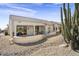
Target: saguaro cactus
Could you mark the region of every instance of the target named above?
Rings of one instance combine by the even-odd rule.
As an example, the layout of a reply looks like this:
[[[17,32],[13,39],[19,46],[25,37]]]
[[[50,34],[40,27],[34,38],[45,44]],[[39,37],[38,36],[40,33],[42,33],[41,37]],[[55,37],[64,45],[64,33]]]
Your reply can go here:
[[[65,5],[64,3],[63,5],[63,11],[62,8],[61,6],[61,18],[63,30],[62,34],[63,32],[64,39],[67,44],[69,44],[71,38],[70,37],[70,33],[71,35],[70,31],[71,27],[70,20],[71,22],[71,14],[69,6],[69,3],[68,6],[68,11],[66,10]],[[64,13],[65,19],[63,19],[63,12],[64,10]]]
[[[62,28],[62,30],[63,28],[62,33],[64,37],[65,42],[68,44],[72,43],[71,44],[72,49],[75,49],[72,47],[76,47],[74,46],[78,44],[77,43],[79,44],[79,18],[78,20],[79,17],[78,12],[78,8],[79,4],[75,4],[75,11],[73,16],[71,18],[71,10],[68,2],[67,8],[66,10],[65,4],[64,2],[63,7],[63,9],[61,6],[61,16]],[[64,18],[63,16],[64,13]]]

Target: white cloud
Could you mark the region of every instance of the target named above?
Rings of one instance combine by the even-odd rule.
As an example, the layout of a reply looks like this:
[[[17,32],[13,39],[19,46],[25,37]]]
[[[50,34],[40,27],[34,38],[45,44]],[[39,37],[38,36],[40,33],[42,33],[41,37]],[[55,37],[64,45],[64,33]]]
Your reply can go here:
[[[6,6],[10,8],[6,8],[4,9],[4,8],[0,8],[0,22],[3,24],[0,26],[1,29],[3,29],[6,28],[6,24],[8,24],[8,21],[9,21],[9,15],[27,16],[26,17],[32,17],[35,16],[35,14],[37,13],[37,11],[31,9],[28,9],[28,8],[16,7],[16,6],[10,4],[1,4]],[[4,23],[1,22],[2,21],[2,19],[4,20],[6,20]],[[5,18],[3,18],[4,16]],[[1,18],[2,18],[2,19]]]
[[[8,7],[4,9],[0,9],[1,12],[5,12],[4,15],[6,13],[10,15],[10,14],[23,16],[32,16],[36,14],[37,12],[37,11],[32,9],[20,7],[13,4],[0,4],[1,5],[7,6]]]
[[[47,4],[46,6],[51,7],[60,7],[58,6],[62,5],[62,3],[49,3],[51,4]]]
[[[7,10],[7,14],[9,14],[10,16],[10,14],[14,15],[25,16],[32,16],[36,14],[29,12],[28,12],[17,10]]]
[[[32,9],[20,7],[18,5],[18,7],[12,4],[6,4],[6,6],[14,10],[23,11],[27,12],[36,13],[37,11]]]
[[[44,4],[45,3],[31,3],[36,5],[39,6],[40,6]]]
[[[3,30],[8,27],[6,26],[8,25],[3,25],[5,26],[0,26],[1,28],[0,29]]]

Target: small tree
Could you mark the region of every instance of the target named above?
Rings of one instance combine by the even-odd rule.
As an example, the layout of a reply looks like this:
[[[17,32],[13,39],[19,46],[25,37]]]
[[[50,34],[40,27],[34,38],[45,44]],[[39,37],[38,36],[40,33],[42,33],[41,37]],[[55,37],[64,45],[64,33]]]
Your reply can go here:
[[[0,28],[0,32],[1,34],[1,30]]]

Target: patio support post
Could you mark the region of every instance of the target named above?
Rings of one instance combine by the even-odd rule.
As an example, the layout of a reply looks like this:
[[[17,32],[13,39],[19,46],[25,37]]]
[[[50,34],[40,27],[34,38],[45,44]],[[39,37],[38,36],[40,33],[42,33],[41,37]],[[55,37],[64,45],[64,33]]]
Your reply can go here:
[[[34,36],[35,34],[35,26],[33,27],[34,29]]]
[[[10,24],[9,27],[9,31],[11,38],[13,36],[12,33],[12,28]]]
[[[12,38],[13,36],[13,19],[12,21],[10,16],[9,20],[10,18],[9,23],[9,33]]]
[[[47,34],[48,30],[47,26],[45,26],[45,34]]]
[[[16,26],[15,24],[14,31],[14,36],[16,36]]]

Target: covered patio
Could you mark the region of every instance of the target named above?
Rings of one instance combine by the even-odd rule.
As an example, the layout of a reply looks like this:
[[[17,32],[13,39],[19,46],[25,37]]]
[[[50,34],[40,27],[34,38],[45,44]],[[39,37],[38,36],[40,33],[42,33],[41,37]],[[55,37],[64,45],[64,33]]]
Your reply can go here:
[[[31,25],[17,25],[16,27],[16,31],[14,32],[15,36],[18,36],[23,37],[36,35],[45,34],[45,26],[39,25],[35,26]]]
[[[14,42],[19,43],[32,43],[43,39],[49,36],[57,34],[56,33],[55,27],[59,25],[57,25],[55,24],[49,21],[47,21],[39,19],[34,18],[24,17],[12,15],[10,15],[9,26],[9,33],[11,37],[12,37]],[[56,26],[54,26],[52,25],[56,25]]]

